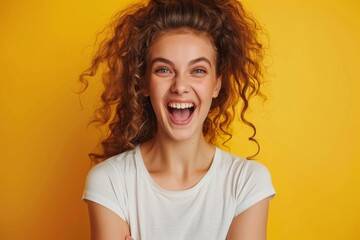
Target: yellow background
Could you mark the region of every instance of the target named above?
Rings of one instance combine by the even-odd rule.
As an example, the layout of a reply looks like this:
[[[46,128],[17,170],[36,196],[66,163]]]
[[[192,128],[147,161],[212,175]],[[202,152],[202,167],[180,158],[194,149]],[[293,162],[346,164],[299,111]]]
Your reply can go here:
[[[266,165],[271,172],[277,195],[272,201],[269,216],[268,239],[300,240],[315,239],[333,240],[338,239],[360,239],[360,136],[360,93],[360,3],[354,0],[332,1],[286,0],[247,0],[245,4],[266,28],[270,36],[270,49],[267,62],[271,64],[264,90],[269,99],[265,104],[258,103],[253,109],[252,117],[258,128],[258,138],[263,148],[258,160]],[[1,1],[0,8],[0,106],[1,119],[0,131],[1,141],[0,194],[0,239],[89,239],[89,228],[86,205],[80,200],[86,174],[91,165],[86,154],[94,149],[100,134],[92,128],[85,128],[95,107],[100,87],[94,83],[82,97],[84,111],[80,106],[78,96],[72,92],[77,89],[77,76],[88,64],[96,34],[119,8],[130,1],[23,1]],[[231,144],[233,153],[247,155],[254,150],[253,145],[246,143],[247,129],[237,125],[235,129],[236,136]]]

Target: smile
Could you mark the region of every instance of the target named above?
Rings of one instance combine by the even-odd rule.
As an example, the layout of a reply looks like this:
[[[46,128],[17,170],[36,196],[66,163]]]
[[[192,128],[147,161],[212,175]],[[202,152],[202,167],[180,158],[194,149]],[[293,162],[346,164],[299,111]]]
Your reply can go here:
[[[195,105],[192,103],[185,103],[172,102],[168,103],[168,112],[170,113],[171,119],[175,124],[178,124],[183,125],[188,123],[191,119],[191,117],[192,115],[195,110]]]

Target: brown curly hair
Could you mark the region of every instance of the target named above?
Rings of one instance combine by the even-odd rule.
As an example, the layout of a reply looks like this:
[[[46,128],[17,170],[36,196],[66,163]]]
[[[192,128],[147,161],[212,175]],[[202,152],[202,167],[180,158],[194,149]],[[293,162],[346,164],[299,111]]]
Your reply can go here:
[[[101,96],[102,106],[96,110],[94,121],[108,127],[109,135],[101,142],[103,149],[103,153],[89,153],[90,158],[96,163],[117,154],[132,149],[137,145],[151,139],[155,135],[157,128],[156,118],[149,99],[143,95],[147,85],[145,76],[147,51],[152,42],[161,34],[174,29],[183,28],[204,33],[212,39],[217,53],[217,75],[222,77],[222,86],[218,96],[213,101],[208,115],[203,125],[203,134],[209,143],[214,144],[218,136],[226,137],[224,143],[231,139],[230,125],[236,115],[236,106],[241,98],[242,104],[240,114],[241,121],[253,129],[253,135],[248,138],[256,144],[259,150],[251,158],[258,154],[260,147],[255,138],[257,128],[244,116],[248,109],[250,98],[256,95],[264,96],[260,93],[260,87],[264,74],[263,60],[264,54],[264,48],[259,40],[259,33],[262,29],[249,13],[245,11],[241,3],[235,0],[152,0],[132,5],[118,13],[109,24],[106,38],[102,40],[90,66],[81,74],[79,79],[84,85],[83,92],[89,86],[86,77],[92,77],[96,75],[100,65],[104,65],[105,69],[102,76],[105,89]]]

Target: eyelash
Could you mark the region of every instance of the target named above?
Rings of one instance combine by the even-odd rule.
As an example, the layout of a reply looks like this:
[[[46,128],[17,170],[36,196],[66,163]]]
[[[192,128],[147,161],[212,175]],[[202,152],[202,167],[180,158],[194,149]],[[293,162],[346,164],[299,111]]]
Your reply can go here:
[[[197,74],[202,74],[206,73],[206,70],[202,69],[196,69],[192,71]],[[199,71],[200,71],[200,72],[199,73]]]
[[[155,68],[155,73],[170,73],[170,70],[166,68],[161,67],[156,69]],[[166,71],[168,72],[165,72]]]

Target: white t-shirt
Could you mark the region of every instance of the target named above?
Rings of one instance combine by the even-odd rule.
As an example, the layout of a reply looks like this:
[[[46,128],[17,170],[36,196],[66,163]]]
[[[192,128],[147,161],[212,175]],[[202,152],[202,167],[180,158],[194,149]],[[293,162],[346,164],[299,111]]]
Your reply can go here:
[[[225,239],[233,218],[248,208],[266,197],[275,195],[269,172],[266,167],[255,161],[243,159],[216,148],[214,158],[210,168],[200,181],[192,188],[180,191],[170,191],[162,188],[156,184],[147,170],[142,158],[139,146],[134,149],[112,157],[96,165],[88,174],[83,199],[91,200],[113,211],[129,224],[131,235],[135,240],[178,240],[197,239],[216,240]]]

